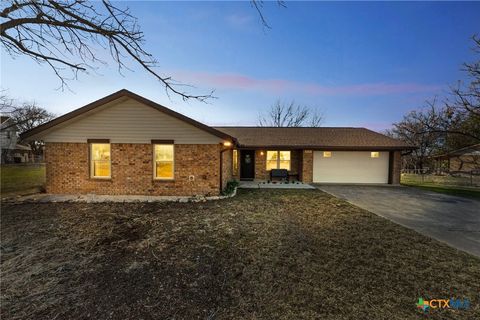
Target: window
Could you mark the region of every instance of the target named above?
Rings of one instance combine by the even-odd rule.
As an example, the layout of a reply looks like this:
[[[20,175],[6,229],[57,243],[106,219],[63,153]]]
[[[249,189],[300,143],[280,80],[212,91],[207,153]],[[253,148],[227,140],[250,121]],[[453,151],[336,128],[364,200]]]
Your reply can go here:
[[[330,151],[324,151],[323,153],[323,157],[326,158],[330,158],[332,156],[332,152]]]
[[[379,152],[371,152],[371,158],[379,158]]]
[[[155,179],[161,179],[172,180],[174,177],[174,144],[154,144],[154,175]]]
[[[289,151],[267,151],[266,164],[266,170],[279,169],[283,169],[290,170],[291,156],[291,152]]]
[[[91,168],[90,172],[92,178],[111,178],[111,151],[109,143],[90,143],[90,157],[91,165],[90,163]]]
[[[233,157],[232,161],[233,169],[233,175],[238,175],[238,152],[237,150],[233,150]]]

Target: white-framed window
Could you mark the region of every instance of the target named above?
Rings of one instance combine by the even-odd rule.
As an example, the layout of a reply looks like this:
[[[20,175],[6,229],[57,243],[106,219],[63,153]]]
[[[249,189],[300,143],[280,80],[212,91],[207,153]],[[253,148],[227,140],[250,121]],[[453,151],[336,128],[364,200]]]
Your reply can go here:
[[[371,152],[370,157],[373,158],[379,158],[379,152]]]
[[[160,180],[174,180],[174,144],[154,144],[154,169],[153,167],[154,173],[154,178]]]
[[[267,151],[266,160],[266,170],[279,169],[285,169],[290,171],[291,165],[291,152],[289,151]]]
[[[325,158],[329,158],[332,157],[332,152],[330,151],[324,151],[323,153],[323,157]]]
[[[93,178],[111,178],[111,148],[110,143],[90,143],[90,176]]]

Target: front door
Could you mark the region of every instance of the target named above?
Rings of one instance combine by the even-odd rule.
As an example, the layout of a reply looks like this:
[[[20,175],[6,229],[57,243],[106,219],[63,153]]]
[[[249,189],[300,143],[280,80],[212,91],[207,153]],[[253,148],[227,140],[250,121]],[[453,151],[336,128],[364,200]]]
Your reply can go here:
[[[241,162],[240,171],[240,179],[245,180],[253,180],[254,178],[255,166],[255,154],[254,150],[241,150],[240,157]]]

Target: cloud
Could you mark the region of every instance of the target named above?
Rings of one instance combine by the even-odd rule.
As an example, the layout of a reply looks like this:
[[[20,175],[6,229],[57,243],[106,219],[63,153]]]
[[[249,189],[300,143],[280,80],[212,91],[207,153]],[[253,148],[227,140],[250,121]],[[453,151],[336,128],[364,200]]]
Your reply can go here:
[[[366,83],[347,85],[324,85],[317,83],[313,83],[294,81],[283,79],[262,79],[251,77],[246,75],[230,73],[185,72],[176,73],[178,79],[188,83],[194,83],[198,86],[241,90],[271,92],[274,93],[286,92],[301,93],[311,95],[365,95],[363,96],[396,94],[409,93],[434,92],[442,89],[442,86],[433,84],[405,83],[386,83],[382,82],[376,83]]]

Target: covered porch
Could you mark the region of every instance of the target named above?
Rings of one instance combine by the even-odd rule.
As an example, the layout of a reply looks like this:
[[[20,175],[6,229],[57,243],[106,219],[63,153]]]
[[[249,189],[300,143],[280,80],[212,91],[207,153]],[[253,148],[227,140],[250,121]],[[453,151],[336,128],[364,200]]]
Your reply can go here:
[[[238,180],[263,185],[276,185],[288,183],[294,185],[299,185],[303,182],[311,182],[309,181],[304,181],[303,172],[303,157],[304,150],[300,149],[292,149],[258,148],[254,149],[240,148],[233,151],[233,177]],[[272,179],[271,174],[271,170],[280,169],[287,170],[289,176],[284,179]]]
[[[315,189],[315,187],[307,183],[304,183],[300,181],[280,182],[275,181],[257,180],[250,181],[240,181],[238,188],[245,189]]]

